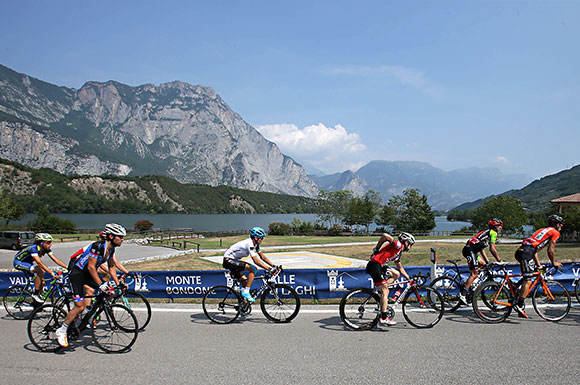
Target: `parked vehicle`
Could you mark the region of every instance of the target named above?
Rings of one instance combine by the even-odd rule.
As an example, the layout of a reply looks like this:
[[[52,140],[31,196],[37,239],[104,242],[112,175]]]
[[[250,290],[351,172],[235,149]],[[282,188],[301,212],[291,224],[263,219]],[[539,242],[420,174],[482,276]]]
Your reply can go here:
[[[18,250],[30,245],[34,243],[34,239],[35,233],[31,231],[2,231],[0,234],[0,247],[6,248],[10,248],[14,250]]]

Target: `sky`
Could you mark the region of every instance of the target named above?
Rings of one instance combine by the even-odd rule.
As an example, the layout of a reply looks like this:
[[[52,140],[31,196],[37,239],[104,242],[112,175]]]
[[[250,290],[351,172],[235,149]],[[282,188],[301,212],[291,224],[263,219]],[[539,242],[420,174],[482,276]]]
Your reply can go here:
[[[497,167],[505,174],[525,174],[532,180],[580,164],[580,48],[580,1],[263,1],[62,1],[0,1],[3,16],[0,25],[0,65],[57,85],[79,89],[86,81],[116,81],[133,86],[181,81],[213,88],[234,111],[309,171],[316,169],[328,174],[350,169],[354,171],[372,160],[423,161],[447,171],[469,167]]]

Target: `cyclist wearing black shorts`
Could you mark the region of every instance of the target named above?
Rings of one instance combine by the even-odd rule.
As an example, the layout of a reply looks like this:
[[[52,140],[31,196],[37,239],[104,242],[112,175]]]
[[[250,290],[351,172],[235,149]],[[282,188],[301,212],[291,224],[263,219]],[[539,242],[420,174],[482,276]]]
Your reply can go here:
[[[497,238],[503,227],[503,220],[496,218],[494,218],[488,221],[489,228],[478,233],[470,239],[467,242],[462,250],[462,254],[467,260],[470,271],[470,275],[465,284],[465,288],[468,292],[468,298],[465,298],[463,294],[460,293],[459,298],[464,304],[471,300],[473,294],[471,288],[472,283],[477,277],[479,273],[479,268],[490,262],[485,251],[485,249],[489,246],[491,253],[498,262],[502,261],[495,246]],[[478,254],[481,254],[482,258],[480,261]]]
[[[76,258],[69,277],[73,293],[74,308],[68,312],[62,325],[56,332],[57,339],[59,344],[64,347],[68,347],[67,334],[68,327],[73,320],[82,313],[85,308],[90,302],[89,298],[85,299],[85,294],[92,295],[96,289],[106,293],[112,293],[112,288],[107,281],[100,278],[97,271],[101,265],[105,265],[109,271],[109,275],[118,286],[119,284],[115,269],[115,249],[121,245],[126,234],[126,230],[121,226],[117,224],[106,224],[104,232],[105,238],[93,243],[88,247],[84,249],[84,253]]]

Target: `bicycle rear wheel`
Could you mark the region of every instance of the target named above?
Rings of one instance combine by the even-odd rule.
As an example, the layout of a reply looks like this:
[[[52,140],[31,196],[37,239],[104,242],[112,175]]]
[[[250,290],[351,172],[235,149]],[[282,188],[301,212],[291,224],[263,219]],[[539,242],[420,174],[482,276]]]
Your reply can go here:
[[[430,328],[437,324],[443,316],[445,303],[442,296],[437,290],[429,286],[421,287],[414,286],[410,289],[403,300],[402,305],[402,309],[403,315],[409,324],[417,328]]]
[[[538,315],[546,320],[555,322],[563,319],[570,312],[571,303],[570,294],[563,284],[557,281],[546,280],[541,284],[537,285],[532,292],[532,300],[533,306]]]
[[[29,318],[35,309],[42,305],[33,300],[29,291],[25,290],[25,286],[12,286],[8,288],[3,297],[3,304],[5,309],[9,315],[16,319],[23,320]]]
[[[506,304],[512,300],[512,296],[507,288],[501,284],[493,281],[487,281],[478,287],[473,296],[472,306],[475,313],[480,319],[487,323],[499,323],[507,319],[512,310],[512,306]]]
[[[138,334],[138,322],[132,311],[120,304],[112,304],[103,306],[96,312],[91,321],[91,328],[93,340],[98,347],[105,352],[110,353],[121,353],[127,351],[134,343]]]
[[[578,302],[580,303],[580,279],[576,279],[575,284],[575,295]]]
[[[225,286],[215,286],[207,291],[203,298],[202,303],[204,314],[213,322],[220,324],[228,324],[236,320],[240,314],[240,307],[241,299],[235,291],[231,287]]]
[[[127,290],[124,294],[117,297],[113,299],[113,303],[118,303],[123,305],[130,309],[134,314],[137,319],[139,327],[139,331],[143,331],[150,321],[152,312],[151,310],[151,306],[147,299],[140,293],[133,290]]]
[[[298,314],[301,305],[299,297],[297,293],[291,286],[284,284],[276,284],[271,288],[266,289],[263,293],[260,300],[260,306],[263,313],[269,320],[278,323],[284,323],[292,321]]]
[[[447,276],[440,276],[432,281],[429,286],[433,288],[439,292],[442,296],[444,301],[444,312],[455,312],[459,308],[461,304],[459,299],[459,295],[461,292],[462,285],[453,277]]]
[[[45,352],[53,352],[61,348],[57,341],[55,331],[61,326],[67,314],[61,309],[56,307],[51,304],[45,304],[35,310],[30,317],[28,321],[27,328],[28,335],[31,342],[38,350]]]
[[[339,306],[339,311],[340,317],[345,326],[353,330],[368,330],[374,327],[378,322],[380,311],[380,296],[372,290],[367,288],[360,288],[349,291],[342,299]]]

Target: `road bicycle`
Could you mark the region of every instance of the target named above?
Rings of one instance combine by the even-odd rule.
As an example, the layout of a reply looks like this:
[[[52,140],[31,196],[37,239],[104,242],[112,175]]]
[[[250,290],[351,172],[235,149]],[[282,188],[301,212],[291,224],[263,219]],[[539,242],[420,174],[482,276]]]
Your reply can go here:
[[[446,270],[444,274],[431,281],[430,286],[434,288],[440,292],[445,302],[445,312],[455,312],[462,304],[460,297],[460,293],[466,298],[468,303],[472,302],[468,292],[465,288],[465,281],[461,275],[470,271],[461,271],[457,263],[462,260],[458,259],[455,260],[446,260],[454,266],[454,268]],[[492,271],[496,267],[504,268],[508,262],[491,262],[480,268],[477,278],[472,282],[472,293],[483,283],[493,279]]]
[[[7,313],[16,319],[23,320],[28,319],[34,310],[47,300],[53,303],[62,295],[70,291],[68,283],[68,274],[64,275],[59,271],[47,281],[41,294],[43,301],[41,304],[32,298],[35,286],[34,282],[36,275],[29,279],[25,285],[15,285],[8,288],[3,297],[3,305]]]
[[[107,300],[107,294],[99,293],[95,298],[95,303],[86,314],[71,323],[66,331],[69,343],[76,341],[86,329],[90,328],[95,345],[107,353],[120,353],[128,351],[135,342],[139,332],[137,319],[131,310],[119,303],[114,304]],[[57,341],[56,330],[62,325],[67,313],[63,302],[61,306],[50,304],[43,305],[34,311],[28,321],[27,330],[30,341],[39,350],[45,352],[55,352],[61,348]]]
[[[580,278],[576,278],[573,284],[574,286],[574,290],[577,301],[580,303]]]
[[[298,314],[301,305],[299,296],[295,290],[291,286],[284,284],[276,283],[275,277],[282,273],[282,269],[280,267],[275,274],[271,275],[267,272],[262,276],[259,276],[254,279],[261,279],[263,283],[259,289],[252,290],[251,294],[255,299],[259,298],[260,307],[262,312],[267,319],[276,323],[286,323],[292,321]],[[232,286],[222,285],[215,286],[209,289],[204,296],[202,301],[202,305],[204,313],[211,321],[220,324],[228,324],[236,320],[240,315],[245,316],[250,315],[252,308],[250,302],[243,298],[241,294],[242,286],[239,280],[234,278]]]
[[[524,279],[514,282],[514,278],[523,277],[522,274],[508,274],[505,270],[500,273],[496,273],[496,277],[501,279],[501,282],[489,281],[479,286],[475,293],[472,304],[475,314],[486,323],[498,323],[506,320],[512,311],[514,302],[518,296],[519,288]],[[534,278],[526,296],[531,293],[532,303],[535,311],[543,319],[554,322],[562,320],[569,312],[571,305],[570,294],[563,284],[555,280],[546,279],[544,274],[552,274],[557,270],[551,266],[543,266],[540,270],[533,273]]]
[[[437,324],[442,318],[444,311],[444,300],[440,293],[433,288],[424,284],[429,276],[425,274],[412,275],[410,280],[405,280],[401,282],[395,282],[388,285],[390,287],[403,284],[408,284],[392,305],[388,305],[387,312],[388,317],[393,319],[397,305],[402,302],[402,313],[407,322],[417,328],[430,328]],[[380,313],[380,303],[381,293],[377,288],[371,289],[362,287],[351,290],[344,295],[339,306],[339,312],[341,320],[350,330],[369,330],[378,324]]]
[[[148,325],[151,319],[152,310],[149,302],[144,295],[134,290],[128,289],[128,286],[132,284],[139,275],[135,274],[130,274],[120,276],[120,282],[123,282],[125,286],[115,288],[115,294],[111,301],[113,304],[118,303],[122,304],[133,311],[134,314],[137,319],[139,327],[139,331],[143,331]]]

